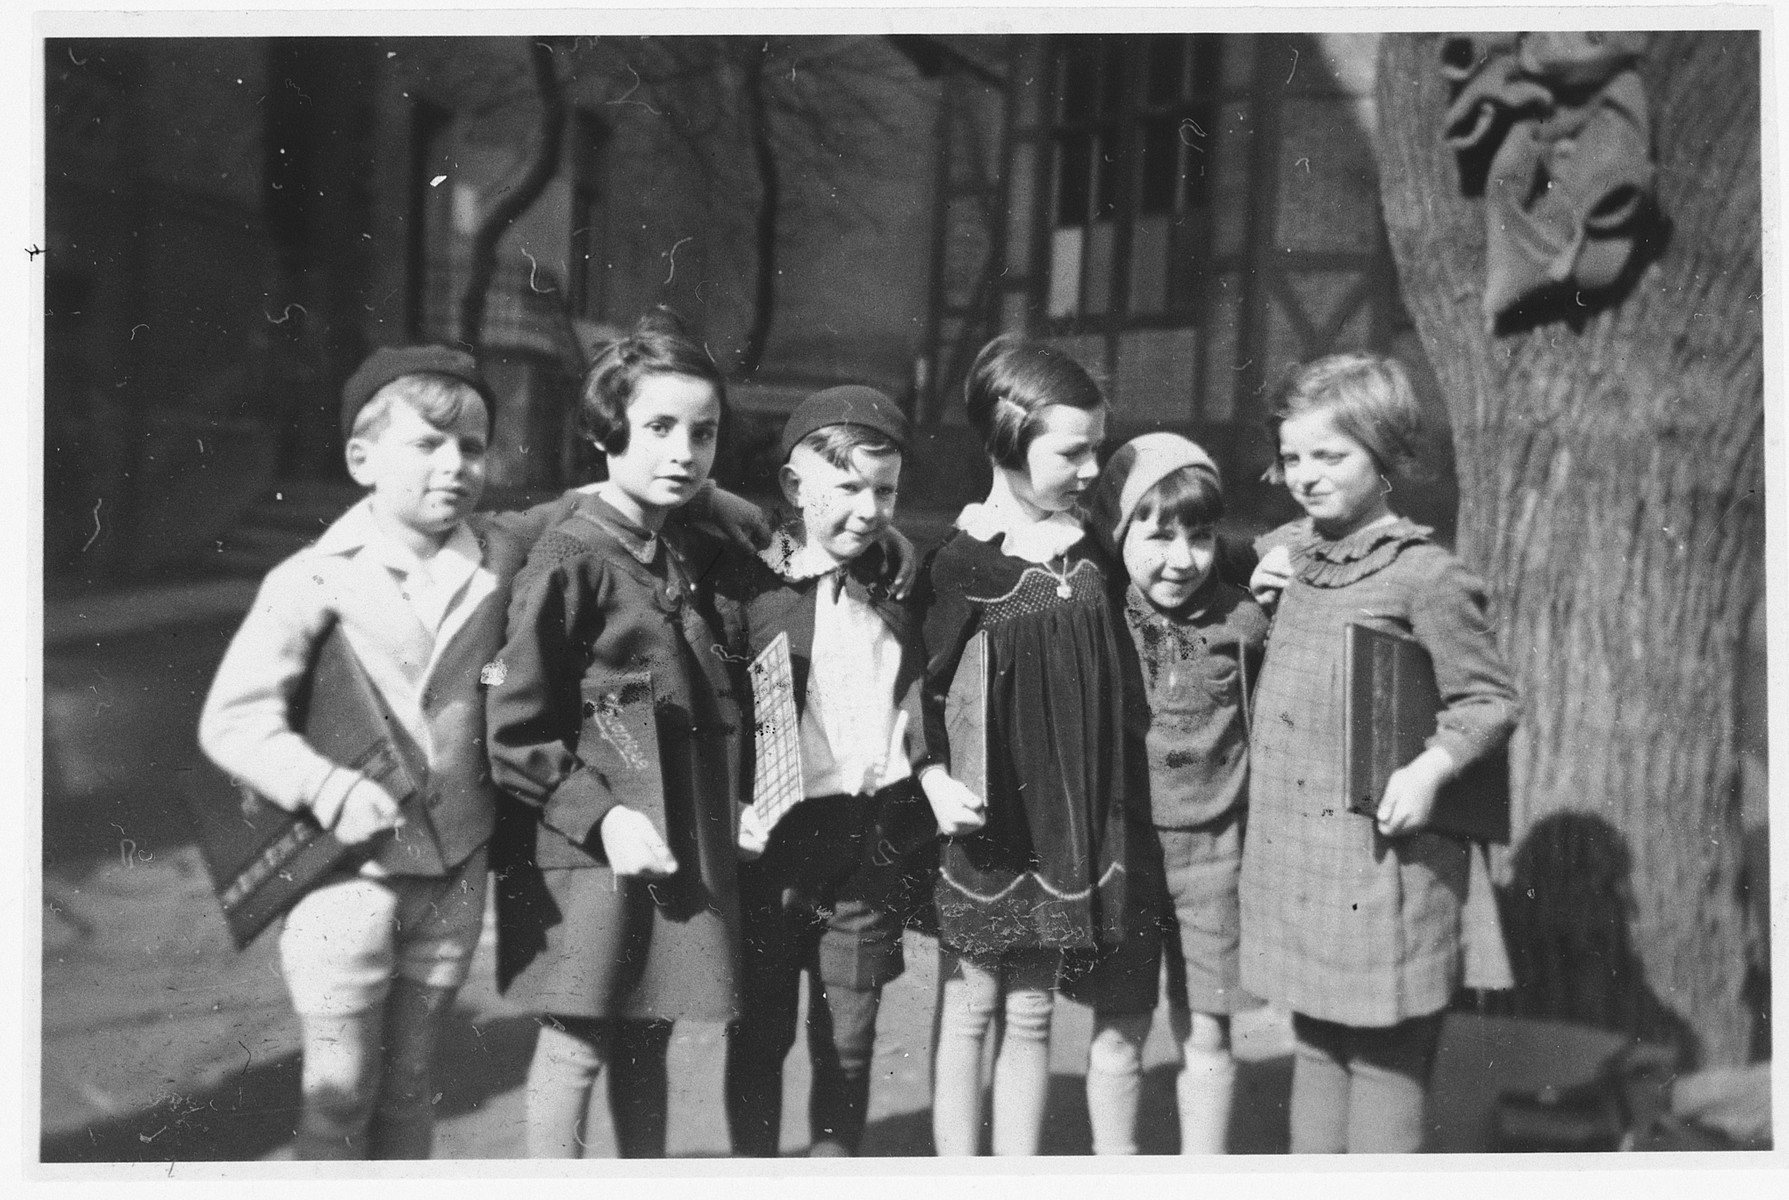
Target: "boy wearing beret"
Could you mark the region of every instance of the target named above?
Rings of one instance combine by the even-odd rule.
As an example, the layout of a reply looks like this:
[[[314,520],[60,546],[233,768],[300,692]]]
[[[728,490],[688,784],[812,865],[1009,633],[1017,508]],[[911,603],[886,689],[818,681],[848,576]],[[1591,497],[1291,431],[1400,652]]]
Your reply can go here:
[[[800,976],[809,975],[808,1039],[813,1068],[809,1116],[813,1156],[856,1154],[865,1120],[876,1018],[882,986],[901,973],[903,858],[937,831],[911,765],[924,753],[919,690],[925,660],[914,613],[884,587],[881,537],[890,528],[908,436],[907,420],[889,396],[866,386],[842,386],[814,393],[791,414],[781,437],[780,487],[797,516],[776,532],[762,560],[746,611],[753,656],[787,633],[799,727],[802,799],[767,832],[743,821],[742,848],[764,852],[739,868],[744,952],[742,1017],[729,1028],[725,1082],[728,1119],[735,1154],[769,1157],[779,1152],[783,1062],[795,1041]]]
[[[369,493],[308,546],[271,570],[219,667],[202,712],[198,738],[209,758],[264,797],[286,809],[306,809],[341,842],[366,845],[371,854],[358,870],[338,872],[304,895],[287,916],[280,938],[281,967],[303,1030],[302,1109],[295,1150],[299,1158],[424,1158],[432,1146],[430,1060],[439,1028],[467,971],[481,930],[495,795],[486,768],[481,670],[502,645],[508,583],[527,549],[471,515],[483,489],[492,395],[470,354],[436,345],[374,351],[344,386],[342,416],[349,472]],[[425,801],[407,809],[365,774],[320,756],[293,727],[290,711],[322,638],[338,624],[352,653],[426,761]]]

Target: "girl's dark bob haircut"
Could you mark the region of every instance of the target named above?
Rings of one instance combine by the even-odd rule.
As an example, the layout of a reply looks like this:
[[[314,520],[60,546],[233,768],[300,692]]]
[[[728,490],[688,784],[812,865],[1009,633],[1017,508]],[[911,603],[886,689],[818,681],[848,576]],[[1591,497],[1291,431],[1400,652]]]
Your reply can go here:
[[[1057,404],[1093,411],[1104,406],[1103,394],[1086,370],[1068,354],[1048,344],[1004,334],[985,345],[972,365],[965,386],[968,422],[979,436],[988,455],[997,466],[1013,470],[1024,469],[1028,448],[1041,427],[1040,410]]]
[[[1210,471],[1192,467],[1183,467],[1163,477],[1138,501],[1132,523],[1148,521],[1159,527],[1178,527],[1189,531],[1214,525],[1224,514],[1223,494],[1217,479]]]
[[[1364,350],[1330,355],[1300,367],[1283,383],[1268,418],[1276,456],[1264,478],[1279,485],[1286,479],[1278,455],[1280,426],[1288,419],[1318,411],[1326,412],[1339,430],[1368,449],[1383,475],[1413,480],[1427,476],[1419,458],[1423,426],[1422,410],[1406,370],[1398,360]]]
[[[629,429],[626,411],[644,378],[655,375],[679,375],[703,380],[713,387],[720,404],[724,423],[727,408],[724,376],[703,344],[688,333],[682,319],[672,310],[660,305],[641,317],[629,333],[601,349],[584,377],[577,412],[581,432],[609,456],[626,453]]]

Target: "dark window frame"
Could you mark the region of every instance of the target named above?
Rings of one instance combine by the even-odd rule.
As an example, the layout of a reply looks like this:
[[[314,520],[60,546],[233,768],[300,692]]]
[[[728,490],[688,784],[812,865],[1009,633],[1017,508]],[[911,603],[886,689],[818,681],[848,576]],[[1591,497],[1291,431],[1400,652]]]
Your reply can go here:
[[[1034,134],[1040,150],[1036,191],[1042,211],[1032,227],[1031,305],[1048,336],[1114,334],[1129,329],[1202,327],[1205,323],[1202,276],[1211,260],[1211,191],[1201,167],[1208,170],[1223,91],[1220,34],[1126,34],[1052,37],[1047,44],[1045,65],[1051,84],[1049,106]],[[1132,277],[1140,219],[1169,218],[1166,231],[1150,231],[1161,241],[1166,259],[1156,304]],[[1057,287],[1057,231],[1080,230],[1073,305],[1066,311]],[[1161,67],[1173,62],[1174,86],[1163,87]],[[1163,150],[1174,155],[1170,168],[1162,170]],[[1090,288],[1106,289],[1103,302]]]
[[[604,251],[609,215],[603,169],[611,128],[598,114],[588,108],[576,108],[572,119],[571,221],[569,253],[571,310],[575,314],[589,320],[603,320],[608,310],[607,268],[595,257]]]

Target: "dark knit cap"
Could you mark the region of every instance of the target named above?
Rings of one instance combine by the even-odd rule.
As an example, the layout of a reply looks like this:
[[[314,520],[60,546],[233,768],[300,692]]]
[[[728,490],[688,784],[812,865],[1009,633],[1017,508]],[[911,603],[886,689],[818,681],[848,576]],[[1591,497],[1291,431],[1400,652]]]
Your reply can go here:
[[[797,444],[808,435],[827,426],[849,424],[865,426],[883,433],[904,453],[909,449],[909,422],[894,400],[879,390],[864,385],[845,385],[822,390],[807,397],[792,413],[784,426],[780,446],[781,459],[786,461]]]
[[[493,393],[472,355],[462,350],[440,345],[380,347],[371,353],[345,382],[342,392],[341,425],[344,439],[351,438],[354,424],[360,412],[384,386],[406,375],[425,374],[443,375],[464,382],[480,394],[486,405],[488,419],[494,417],[495,405]]]

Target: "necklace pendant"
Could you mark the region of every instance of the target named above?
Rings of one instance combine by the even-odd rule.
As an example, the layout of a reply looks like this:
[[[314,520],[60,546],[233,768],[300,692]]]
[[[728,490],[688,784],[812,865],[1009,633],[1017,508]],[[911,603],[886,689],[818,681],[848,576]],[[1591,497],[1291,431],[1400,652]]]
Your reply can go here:
[[[1067,580],[1059,581],[1056,591],[1058,597],[1066,600],[1072,597],[1072,590]]]

